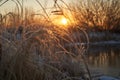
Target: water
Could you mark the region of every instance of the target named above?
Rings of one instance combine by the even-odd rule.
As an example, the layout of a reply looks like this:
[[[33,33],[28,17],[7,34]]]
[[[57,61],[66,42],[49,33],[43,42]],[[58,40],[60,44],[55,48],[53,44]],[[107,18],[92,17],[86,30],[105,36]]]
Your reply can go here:
[[[116,77],[120,77],[120,45],[106,45],[102,44],[104,45],[98,45],[90,46],[90,47],[87,53],[87,57],[90,69],[91,69],[91,72],[96,72],[100,73],[104,75]]]

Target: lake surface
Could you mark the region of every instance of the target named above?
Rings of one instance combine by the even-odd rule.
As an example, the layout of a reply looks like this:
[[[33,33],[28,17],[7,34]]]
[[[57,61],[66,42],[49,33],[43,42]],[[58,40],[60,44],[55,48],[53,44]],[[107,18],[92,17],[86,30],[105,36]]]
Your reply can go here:
[[[89,67],[91,69],[91,73],[92,72],[96,73],[94,72],[100,73],[104,75],[116,77],[120,77],[120,47],[119,43],[118,45],[106,45],[103,44],[99,45],[94,45],[90,46],[90,47],[87,52],[87,56]]]

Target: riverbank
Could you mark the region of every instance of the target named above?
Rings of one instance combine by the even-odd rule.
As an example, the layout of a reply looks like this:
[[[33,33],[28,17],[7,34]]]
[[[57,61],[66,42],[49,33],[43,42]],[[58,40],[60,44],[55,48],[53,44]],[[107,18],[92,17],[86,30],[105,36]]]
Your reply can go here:
[[[120,33],[111,32],[105,31],[100,31],[102,32],[99,31],[97,32],[89,32],[87,33],[89,37],[90,42],[103,42],[107,43],[105,42],[109,43],[113,43],[120,42]]]
[[[115,34],[113,37],[113,33],[108,33],[109,37],[106,38],[106,36],[105,32],[91,32],[86,34],[89,38],[90,43],[87,43],[86,39],[86,37],[84,33],[81,34],[80,32],[76,32],[75,34],[71,32],[71,35],[68,31],[67,38],[65,35],[65,37],[59,35],[55,35],[58,33],[52,33],[50,34],[48,29],[40,29],[39,31],[35,32],[35,31],[30,34],[26,35],[15,35],[17,34],[21,34],[16,32],[16,34],[15,34],[12,32],[3,32],[1,39],[2,41],[2,51],[3,55],[1,57],[1,75],[4,75],[5,77],[10,75],[9,70],[6,75],[6,69],[7,68],[8,71],[9,69],[15,74],[15,77],[20,78],[16,76],[18,75],[21,77],[26,76],[25,80],[32,80],[32,79],[34,76],[29,77],[29,75],[34,75],[31,73],[36,73],[37,75],[35,79],[38,79],[45,80],[48,78],[51,80],[56,80],[54,79],[61,80],[58,75],[62,75],[60,76],[65,78],[62,79],[70,78],[71,80],[74,78],[79,77],[88,78],[90,77],[86,77],[86,73],[88,74],[87,68],[84,62],[85,61],[91,61],[89,60],[90,59],[86,60],[80,56],[87,50],[86,45],[86,44],[90,47],[88,48],[92,48],[91,45],[92,45],[97,48],[95,49],[89,49],[93,51],[100,49],[98,46],[101,46],[106,48],[107,50],[106,44],[107,46],[112,45],[119,45],[120,43],[120,39],[119,34]],[[92,56],[92,60],[94,61],[98,61],[99,62],[94,62],[92,63],[97,63],[101,62],[102,64],[101,60],[102,60],[106,61],[103,63],[105,63],[110,60],[113,59],[111,62],[114,60],[118,59],[116,58],[111,58],[111,56],[109,56],[114,54],[107,55],[107,58],[106,56],[99,54],[99,52],[95,51],[98,53],[91,52],[91,53],[99,56],[100,55],[100,60],[98,60],[98,57],[93,55],[91,55],[90,60]],[[65,38],[66,41],[67,39],[69,44],[67,44],[64,40],[62,45],[62,39],[64,39]],[[66,49],[64,45],[65,45],[65,43],[72,48],[69,49],[69,47]],[[10,77],[12,79],[14,79],[13,73]],[[78,46],[73,46],[76,45],[80,45],[80,47]],[[110,66],[108,63],[107,66]],[[87,54],[88,56],[91,54]],[[4,80],[4,77],[2,77],[3,79]],[[11,64],[15,63],[14,64],[14,65]],[[57,37],[57,41],[56,39]]]

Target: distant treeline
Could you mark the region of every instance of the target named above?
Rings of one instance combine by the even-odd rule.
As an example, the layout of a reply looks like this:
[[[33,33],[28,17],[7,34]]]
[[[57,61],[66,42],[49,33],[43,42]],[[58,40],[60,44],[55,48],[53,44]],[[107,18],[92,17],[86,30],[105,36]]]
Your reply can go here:
[[[70,10],[72,10],[76,13],[74,15],[76,19],[77,19],[79,24],[82,26],[87,26],[93,29],[102,30],[109,30],[114,32],[115,31],[120,32],[120,0],[87,0],[84,2],[83,0],[79,0],[79,2],[75,4],[78,6],[71,6],[72,9]]]

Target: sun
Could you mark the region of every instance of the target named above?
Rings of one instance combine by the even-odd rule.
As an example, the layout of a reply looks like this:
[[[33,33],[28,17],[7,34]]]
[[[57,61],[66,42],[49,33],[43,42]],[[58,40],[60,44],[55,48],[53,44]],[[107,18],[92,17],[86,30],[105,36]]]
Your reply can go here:
[[[68,22],[66,18],[62,18],[61,20],[61,24],[66,25],[67,25]]]
[[[53,24],[59,26],[60,27],[64,27],[62,26],[67,27],[68,27],[69,23],[70,23],[69,19],[63,16],[55,16],[54,18],[53,16],[52,22]]]

